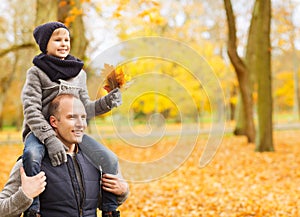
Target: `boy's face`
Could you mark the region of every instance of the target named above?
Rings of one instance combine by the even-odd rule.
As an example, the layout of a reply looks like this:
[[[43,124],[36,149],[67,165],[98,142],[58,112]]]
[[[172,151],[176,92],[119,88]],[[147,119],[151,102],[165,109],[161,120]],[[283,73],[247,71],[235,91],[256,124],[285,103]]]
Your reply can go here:
[[[47,47],[47,54],[62,59],[66,58],[67,56],[70,52],[70,38],[68,30],[67,30],[64,28],[57,28],[52,34],[48,42]]]

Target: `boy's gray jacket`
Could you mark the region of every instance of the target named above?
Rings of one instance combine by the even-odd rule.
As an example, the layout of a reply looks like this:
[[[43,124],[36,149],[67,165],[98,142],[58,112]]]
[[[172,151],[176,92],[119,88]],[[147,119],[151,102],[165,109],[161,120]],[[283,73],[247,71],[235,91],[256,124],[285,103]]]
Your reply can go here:
[[[33,65],[27,72],[27,78],[22,91],[21,97],[23,105],[24,116],[23,133],[23,141],[31,130],[37,138],[43,143],[48,138],[56,135],[54,131],[48,122],[48,108],[49,104],[58,94],[67,93],[73,94],[79,98],[83,102],[89,119],[100,114],[107,112],[110,110],[109,106],[103,106],[99,99],[94,101],[90,100],[86,84],[86,74],[83,70],[75,77],[68,80],[59,80],[59,82],[55,82],[51,81],[47,74],[37,67]]]

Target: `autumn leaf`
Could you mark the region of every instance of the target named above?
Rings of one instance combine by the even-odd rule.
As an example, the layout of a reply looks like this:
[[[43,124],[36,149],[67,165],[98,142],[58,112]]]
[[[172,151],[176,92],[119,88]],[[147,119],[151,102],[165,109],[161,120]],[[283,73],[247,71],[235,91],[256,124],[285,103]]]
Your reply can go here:
[[[58,6],[61,7],[63,7],[67,5],[67,1],[63,0],[61,1],[60,1]]]
[[[82,15],[83,13],[83,9],[82,8],[80,9],[76,8],[78,7],[73,7],[69,13],[70,14],[76,16]]]
[[[114,68],[114,66],[108,64],[104,64],[104,68],[102,71],[102,72],[106,78],[104,84],[104,89],[108,92],[116,88],[122,88],[125,84],[128,77],[129,76],[126,76],[122,68],[123,67],[120,67],[117,69]]]

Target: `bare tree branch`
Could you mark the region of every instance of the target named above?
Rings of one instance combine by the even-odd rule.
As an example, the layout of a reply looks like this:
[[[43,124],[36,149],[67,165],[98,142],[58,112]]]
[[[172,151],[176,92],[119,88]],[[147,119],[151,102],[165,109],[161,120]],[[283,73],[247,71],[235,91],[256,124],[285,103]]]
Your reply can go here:
[[[35,46],[35,44],[33,43],[26,43],[18,45],[13,45],[10,47],[6,49],[2,50],[0,50],[0,58],[11,52],[21,49],[30,48]]]

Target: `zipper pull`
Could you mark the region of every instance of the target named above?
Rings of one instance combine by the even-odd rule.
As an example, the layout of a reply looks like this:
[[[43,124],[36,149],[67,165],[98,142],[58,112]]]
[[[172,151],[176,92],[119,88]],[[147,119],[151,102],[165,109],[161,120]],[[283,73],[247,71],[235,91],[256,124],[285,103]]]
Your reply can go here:
[[[102,179],[103,171],[102,173],[102,168],[99,164],[100,177],[100,187],[102,184]]]

